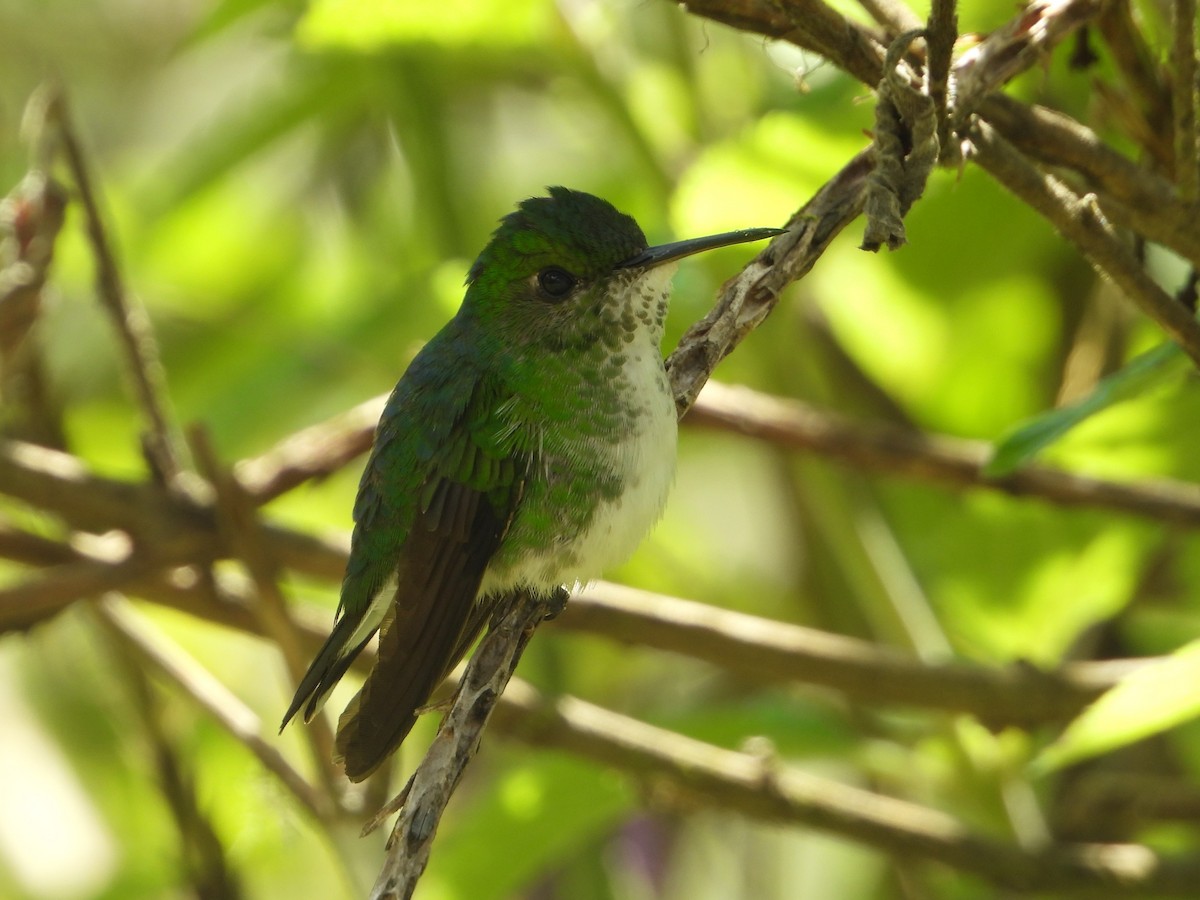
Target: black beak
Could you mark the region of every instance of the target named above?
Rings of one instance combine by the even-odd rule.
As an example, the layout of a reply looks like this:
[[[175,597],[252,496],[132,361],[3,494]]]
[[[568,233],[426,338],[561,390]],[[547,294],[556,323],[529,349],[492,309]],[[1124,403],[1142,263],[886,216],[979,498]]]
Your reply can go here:
[[[614,268],[649,268],[707,250],[740,243],[756,241],[786,233],[786,229],[772,228],[750,228],[680,241],[649,248],[629,259],[617,264]]]

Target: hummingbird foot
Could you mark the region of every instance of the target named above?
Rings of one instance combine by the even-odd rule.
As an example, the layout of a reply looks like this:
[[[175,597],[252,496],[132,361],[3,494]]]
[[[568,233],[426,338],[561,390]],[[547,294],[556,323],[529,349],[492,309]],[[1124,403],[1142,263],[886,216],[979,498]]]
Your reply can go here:
[[[543,621],[550,621],[556,618],[564,610],[570,595],[569,590],[563,586],[557,586],[550,595],[546,613],[543,618]]]
[[[407,782],[401,791],[381,807],[363,827],[360,833],[360,838],[367,836],[377,829],[390,817],[401,810],[407,801],[413,784],[414,776],[410,776]],[[394,835],[387,840],[389,849]]]

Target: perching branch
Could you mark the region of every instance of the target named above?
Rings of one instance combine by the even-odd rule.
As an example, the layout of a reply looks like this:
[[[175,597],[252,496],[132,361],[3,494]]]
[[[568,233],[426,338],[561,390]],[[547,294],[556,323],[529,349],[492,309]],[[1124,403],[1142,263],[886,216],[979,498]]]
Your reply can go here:
[[[430,748],[398,798],[404,804],[389,839],[385,862],[370,896],[372,900],[406,900],[411,897],[426,865],[439,821],[469,761],[477,751],[485,727],[535,629],[543,620],[561,610],[567,594],[564,590],[551,597],[527,593],[514,596],[509,608],[500,611],[467,665],[449,709]],[[368,826],[368,831],[379,825],[379,815]]]
[[[770,314],[786,286],[806,275],[835,237],[863,210],[867,179],[872,169],[870,151],[866,150],[857,155],[820,189],[787,223],[788,232],[776,238],[734,278],[726,283],[712,310],[701,321],[690,327],[665,361],[678,413],[681,417],[690,408],[717,364]]]

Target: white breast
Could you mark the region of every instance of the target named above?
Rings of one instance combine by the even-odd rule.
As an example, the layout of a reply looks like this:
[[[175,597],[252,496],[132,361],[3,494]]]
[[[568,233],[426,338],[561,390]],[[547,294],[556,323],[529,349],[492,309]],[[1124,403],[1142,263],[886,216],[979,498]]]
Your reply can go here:
[[[676,414],[657,347],[639,342],[639,347],[630,351],[623,373],[630,384],[657,385],[659,389],[645,391],[636,398],[640,405],[634,429],[627,439],[609,449],[612,469],[626,486],[620,498],[599,504],[587,529],[575,542],[576,564],[559,575],[560,581],[568,585],[598,577],[629,558],[661,515],[674,477],[677,437]]]
[[[676,413],[661,355],[662,324],[674,265],[666,264],[639,275],[623,302],[636,304],[638,331],[620,350],[624,361],[614,379],[624,401],[632,408],[630,418],[620,418],[620,440],[583,438],[580,444],[557,444],[558,466],[584,473],[606,472],[625,488],[616,499],[601,499],[580,531],[569,537],[562,533],[485,572],[480,595],[523,585],[543,591],[560,585],[572,586],[599,577],[630,558],[663,511],[674,475],[677,439]],[[546,426],[535,418],[524,426],[536,430]],[[512,531],[522,526],[519,511]],[[586,382],[578,388],[587,391]]]

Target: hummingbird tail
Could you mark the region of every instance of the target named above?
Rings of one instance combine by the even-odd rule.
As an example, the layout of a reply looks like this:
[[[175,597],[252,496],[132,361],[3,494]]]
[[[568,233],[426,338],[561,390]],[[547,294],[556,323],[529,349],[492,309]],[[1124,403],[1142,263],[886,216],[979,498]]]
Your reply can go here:
[[[351,781],[365,780],[397,748],[415,724],[417,711],[428,702],[430,695],[468,649],[486,619],[477,598],[483,575],[507,525],[482,494],[455,482],[442,481],[426,513],[410,533],[397,572],[397,590],[380,626],[378,655],[371,672],[339,720],[335,744],[336,756]]]
[[[440,615],[428,617],[416,631],[395,623],[390,614],[381,627],[378,660],[370,676],[348,705],[339,720],[335,744],[335,758],[351,781],[359,782],[371,775],[400,745],[416,723],[419,710],[427,704],[432,693],[459,661],[476,638],[486,618],[475,603],[473,590],[465,609],[452,610],[442,603],[437,609]]]

